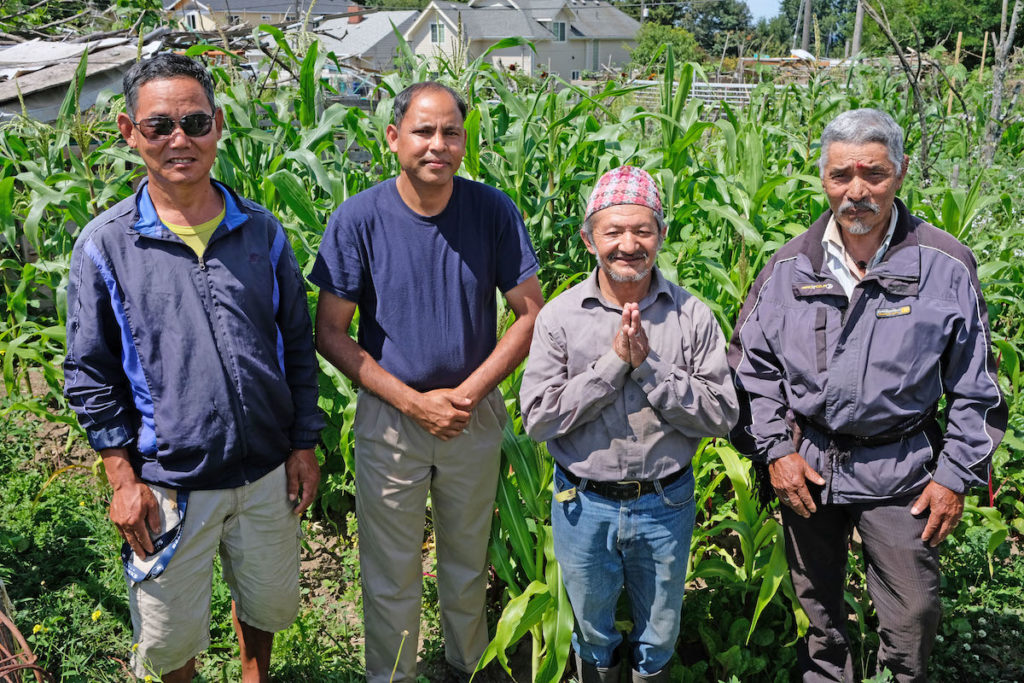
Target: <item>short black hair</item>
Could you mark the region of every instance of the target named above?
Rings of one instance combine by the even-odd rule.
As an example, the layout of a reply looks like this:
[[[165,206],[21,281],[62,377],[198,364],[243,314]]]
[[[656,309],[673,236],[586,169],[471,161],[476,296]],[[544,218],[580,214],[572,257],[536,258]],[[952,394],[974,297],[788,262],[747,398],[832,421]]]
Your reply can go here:
[[[203,87],[212,111],[216,109],[212,76],[203,65],[188,57],[167,52],[136,62],[125,74],[122,82],[127,114],[134,119],[137,103],[138,89],[151,80],[181,77],[193,78]]]
[[[465,101],[459,93],[450,87],[435,81],[422,81],[409,86],[403,90],[395,97],[393,105],[393,124],[398,128],[408,109],[414,97],[422,91],[432,90],[445,92],[451,96],[460,112],[461,116],[464,122],[467,114],[467,106]]]

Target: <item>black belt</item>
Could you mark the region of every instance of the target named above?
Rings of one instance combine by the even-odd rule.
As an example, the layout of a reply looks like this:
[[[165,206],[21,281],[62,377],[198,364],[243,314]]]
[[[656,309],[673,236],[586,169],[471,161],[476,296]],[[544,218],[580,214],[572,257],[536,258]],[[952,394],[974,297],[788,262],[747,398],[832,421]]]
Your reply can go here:
[[[832,459],[842,463],[848,460],[854,447],[875,447],[898,442],[908,437],[927,430],[941,435],[941,431],[935,419],[937,411],[937,403],[926,410],[895,426],[877,435],[865,436],[842,434],[828,429],[802,416],[796,415],[798,424],[803,428],[808,427],[825,435],[829,440],[825,453]]]
[[[658,480],[630,480],[613,482],[599,481],[588,479],[586,485],[582,490],[589,491],[603,497],[618,501],[636,499],[640,497],[657,491],[656,484],[663,489],[678,480],[690,470],[690,465]],[[560,468],[567,479],[575,486],[580,487],[584,480],[563,468]]]

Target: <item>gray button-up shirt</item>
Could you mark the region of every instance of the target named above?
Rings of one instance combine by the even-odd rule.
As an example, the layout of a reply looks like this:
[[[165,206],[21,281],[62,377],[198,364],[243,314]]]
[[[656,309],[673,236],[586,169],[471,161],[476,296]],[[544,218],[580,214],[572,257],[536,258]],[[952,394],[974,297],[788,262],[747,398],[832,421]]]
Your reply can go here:
[[[725,339],[710,309],[696,297],[666,280],[655,268],[649,293],[639,304],[642,325],[651,347],[646,361],[633,370],[612,349],[613,340],[621,325],[622,309],[608,302],[600,292],[596,270],[587,280],[571,288],[545,306],[538,316],[521,390],[523,422],[528,434],[537,441],[548,441],[548,449],[560,466],[576,475],[597,481],[648,480],[662,478],[688,466],[701,437],[725,435],[738,417],[737,401],[727,363]]]

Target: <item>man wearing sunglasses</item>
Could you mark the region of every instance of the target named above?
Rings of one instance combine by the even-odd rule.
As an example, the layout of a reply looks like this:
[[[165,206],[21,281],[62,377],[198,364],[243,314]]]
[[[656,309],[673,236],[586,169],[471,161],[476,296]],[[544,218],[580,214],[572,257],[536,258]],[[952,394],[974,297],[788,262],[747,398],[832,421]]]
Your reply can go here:
[[[192,59],[164,53],[134,65],[124,77],[126,111],[116,120],[125,141],[141,155],[147,174],[135,193],[99,216],[81,231],[74,249],[68,293],[68,346],[65,364],[66,393],[93,447],[100,453],[113,491],[109,515],[126,541],[122,550],[134,630],[133,664],[136,675],[158,674],[165,683],[192,680],[196,655],[208,647],[213,557],[219,552],[225,578],[231,589],[233,622],[240,641],[243,681],[267,681],[273,633],[292,624],[298,609],[298,519],[315,495],[320,475],[314,448],[324,421],[317,407],[317,370],[304,286],[282,226],[268,211],[210,178],[224,115],[215,105],[211,75]]]

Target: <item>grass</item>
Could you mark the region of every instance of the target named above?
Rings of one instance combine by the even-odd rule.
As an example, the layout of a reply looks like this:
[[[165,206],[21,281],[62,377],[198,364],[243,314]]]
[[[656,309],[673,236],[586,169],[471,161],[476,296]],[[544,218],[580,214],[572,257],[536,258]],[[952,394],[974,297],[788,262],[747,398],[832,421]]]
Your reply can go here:
[[[45,486],[55,468],[52,459],[38,458],[41,423],[27,418],[0,422],[0,573],[15,608],[14,619],[43,665],[61,681],[87,683],[127,680],[132,641],[132,630],[125,583],[119,559],[121,541],[106,515],[110,492],[87,465],[67,469]],[[315,683],[362,681],[362,622],[354,513],[341,520],[344,533],[338,534],[329,521],[303,522],[307,539],[303,551],[302,606],[295,624],[276,636],[271,673],[275,680]],[[238,650],[231,624],[229,590],[220,575],[219,562],[215,567],[211,627],[211,648],[199,658],[197,681],[231,681],[239,679]],[[442,670],[443,656],[434,579],[425,577],[423,669],[431,672]]]

